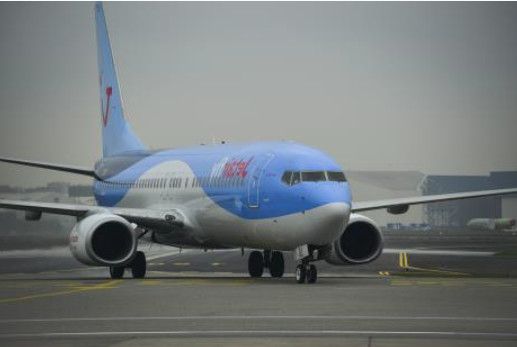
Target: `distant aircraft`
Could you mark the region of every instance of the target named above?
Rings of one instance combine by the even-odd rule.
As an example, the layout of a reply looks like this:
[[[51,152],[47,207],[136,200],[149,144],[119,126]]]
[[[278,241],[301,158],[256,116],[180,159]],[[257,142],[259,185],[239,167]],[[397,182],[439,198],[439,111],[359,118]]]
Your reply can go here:
[[[316,261],[323,260],[336,265],[352,265],[372,262],[382,253],[383,239],[380,229],[374,221],[356,212],[385,209],[392,214],[404,214],[411,205],[458,199],[517,193],[517,188],[353,203],[349,184],[340,166],[323,152],[297,143],[287,142],[257,142],[238,144],[224,144],[155,151],[148,150],[133,132],[124,116],[123,106],[104,15],[102,3],[95,3],[95,12],[100,80],[103,157],[92,169],[0,157],[0,161],[89,176],[94,179],[93,190],[98,206],[0,200],[0,207],[27,211],[26,219],[39,220],[43,212],[76,217],[78,221],[70,235],[70,249],[75,258],[84,264],[109,267],[111,278],[122,278],[126,269],[130,269],[134,278],[144,278],[146,271],[145,253],[137,250],[138,239],[148,234],[153,242],[181,247],[212,249],[244,248],[252,250],[247,261],[250,277],[261,277],[266,267],[272,277],[282,277],[284,273],[284,251],[293,252],[298,262],[294,276],[298,283],[314,283],[317,279]]]
[[[495,219],[491,218],[473,218],[467,224],[467,228],[475,230],[509,230],[515,228],[516,224],[516,220],[513,218],[499,218]]]

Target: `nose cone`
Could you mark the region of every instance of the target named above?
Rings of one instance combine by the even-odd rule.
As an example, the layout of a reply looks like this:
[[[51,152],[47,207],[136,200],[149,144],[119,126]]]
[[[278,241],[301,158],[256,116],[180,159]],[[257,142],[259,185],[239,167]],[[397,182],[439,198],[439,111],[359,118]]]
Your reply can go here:
[[[323,245],[328,244],[336,240],[344,230],[349,220],[351,208],[349,203],[341,202],[334,202],[319,207],[307,212],[309,215],[310,225],[309,238],[308,244],[317,245]]]
[[[351,195],[348,183],[339,183],[339,184],[332,182],[318,182],[316,183],[310,183],[306,184],[303,188],[304,193],[307,198],[307,202],[312,206],[323,206],[334,202],[345,203],[351,206]]]

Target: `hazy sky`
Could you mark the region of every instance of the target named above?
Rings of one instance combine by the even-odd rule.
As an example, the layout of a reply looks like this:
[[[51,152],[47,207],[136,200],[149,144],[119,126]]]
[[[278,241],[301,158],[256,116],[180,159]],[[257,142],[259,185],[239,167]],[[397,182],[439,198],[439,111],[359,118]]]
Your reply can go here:
[[[234,141],[263,140],[294,140],[322,149],[334,157],[347,170],[420,170],[426,173],[485,174],[492,170],[517,170],[517,3],[263,3],[106,3],[105,11],[124,98],[126,115],[136,132],[150,148],[178,147],[221,140]],[[0,3],[0,155],[91,167],[101,155],[101,127],[93,3]],[[0,164],[0,184],[38,185],[57,180],[90,181],[65,174]]]

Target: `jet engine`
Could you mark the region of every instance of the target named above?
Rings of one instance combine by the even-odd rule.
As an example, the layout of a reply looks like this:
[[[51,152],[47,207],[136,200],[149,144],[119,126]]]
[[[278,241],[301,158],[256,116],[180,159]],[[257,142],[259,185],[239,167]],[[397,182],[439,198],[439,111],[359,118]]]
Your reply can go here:
[[[75,258],[82,263],[87,265],[106,266],[123,266],[130,262],[136,253],[137,243],[136,233],[134,228],[128,221],[121,217],[116,215],[105,213],[97,213],[89,216],[78,222],[72,231],[70,237],[70,249]]]
[[[356,214],[352,214],[347,226],[339,238],[333,242],[322,257],[329,263],[335,265],[353,265],[369,263],[376,259],[382,253],[383,245],[383,237],[380,228],[370,218]]]

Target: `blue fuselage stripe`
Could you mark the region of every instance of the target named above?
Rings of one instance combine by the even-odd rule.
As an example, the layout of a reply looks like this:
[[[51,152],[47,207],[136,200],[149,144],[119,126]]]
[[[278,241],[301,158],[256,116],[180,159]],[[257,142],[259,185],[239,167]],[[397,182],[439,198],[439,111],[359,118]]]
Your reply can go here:
[[[183,149],[175,149],[146,154],[134,153],[107,159],[98,164],[99,170],[111,173],[106,179],[109,183],[96,181],[94,185],[94,195],[99,205],[111,207],[120,203],[131,189],[138,190],[131,186],[150,170],[158,165],[173,161],[184,163],[191,171],[197,181],[197,187],[202,189],[203,193],[223,209],[241,218],[250,219],[272,218],[306,211],[317,207],[336,202],[344,202],[350,204],[351,198],[348,182],[304,182],[291,187],[280,180],[285,170],[300,171],[306,170],[341,171],[340,166],[324,153],[309,147],[294,143],[274,142],[263,142],[234,145],[200,146]],[[192,176],[187,188],[193,187]],[[142,190],[142,194],[149,194],[149,190]],[[125,161],[130,164],[122,165]]]

